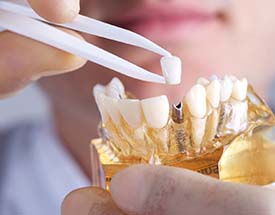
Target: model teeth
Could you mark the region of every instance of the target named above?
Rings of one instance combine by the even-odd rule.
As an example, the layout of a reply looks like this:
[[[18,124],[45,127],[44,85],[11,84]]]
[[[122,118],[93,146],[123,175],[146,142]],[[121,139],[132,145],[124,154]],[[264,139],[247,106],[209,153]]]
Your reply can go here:
[[[107,115],[106,111],[104,107],[104,99],[105,87],[101,85],[100,86],[99,84],[95,86],[93,90],[93,93],[95,100],[96,103],[100,113],[102,121],[103,122],[105,123],[107,119]]]
[[[206,118],[202,119],[197,118],[193,118],[191,119],[192,125],[192,137],[195,144],[196,151],[199,152],[200,148],[200,146],[202,142],[205,132]]]
[[[119,100],[118,105],[119,110],[124,119],[132,128],[136,128],[140,126],[142,122],[142,115],[141,108],[141,104],[139,100],[131,99],[121,99],[123,100]]]
[[[250,134],[251,129],[254,125],[258,126],[262,123],[274,123],[275,118],[272,112],[255,92],[245,79],[232,81],[235,79],[229,76],[225,76],[222,80],[213,77],[211,82],[206,79],[200,78],[178,105],[169,108],[168,100],[166,96],[155,97],[142,100],[130,99],[135,97],[127,93],[125,96],[124,88],[119,80],[114,79],[106,86],[97,85],[94,89],[95,98],[101,114],[102,120],[100,131],[103,143],[111,150],[105,152],[106,156],[118,162],[124,161],[126,159],[137,161],[148,162],[152,157],[159,158],[159,162],[166,165],[170,158],[176,156],[172,162],[179,162],[202,155],[213,152],[219,149],[219,153],[222,153],[223,146],[229,144],[237,135]],[[158,163],[154,159],[152,163]]]
[[[206,87],[210,82],[208,79],[202,77],[198,79],[196,83],[202,85]]]
[[[106,95],[110,97],[119,99],[124,98],[125,98],[125,90],[123,85],[121,81],[117,78],[113,78],[109,84],[107,85],[106,90]]]
[[[206,92],[208,101],[209,101],[212,106],[212,107],[217,108],[219,106],[220,100],[221,85],[219,80],[215,80],[211,82],[206,88]]]
[[[221,91],[220,98],[222,102],[223,102],[229,99],[231,96],[233,88],[233,83],[231,79],[227,76],[225,76],[223,81],[222,79],[221,82]]]
[[[181,81],[181,72],[182,68],[181,61],[178,57],[172,56],[166,56],[161,58],[161,65],[163,74],[167,84],[179,84]]]
[[[106,96],[104,96],[104,102],[105,110],[107,110],[107,111],[110,116],[112,120],[115,124],[119,124],[120,122],[120,113],[118,107],[118,99],[113,98]]]
[[[148,125],[153,128],[163,128],[167,123],[169,116],[169,103],[167,97],[163,95],[163,96],[156,97],[142,100],[141,103],[144,114],[146,120]]]
[[[211,75],[209,78],[210,82],[211,81],[219,80],[218,76],[216,75]]]
[[[232,97],[240,101],[244,100],[246,98],[247,92],[248,83],[246,79],[245,78],[241,80],[236,80],[234,83],[232,93]]]
[[[205,116],[206,112],[206,92],[205,88],[201,85],[199,84],[195,84],[187,94],[186,97],[186,102],[188,106],[188,108],[190,112],[193,116],[198,118],[202,118]]]

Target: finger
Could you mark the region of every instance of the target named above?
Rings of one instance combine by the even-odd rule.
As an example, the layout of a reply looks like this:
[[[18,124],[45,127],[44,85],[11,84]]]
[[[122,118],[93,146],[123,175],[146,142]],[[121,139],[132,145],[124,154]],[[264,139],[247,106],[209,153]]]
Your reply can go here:
[[[62,23],[72,21],[76,16],[79,12],[80,8],[79,4],[80,4],[79,0],[28,0],[32,8],[41,16],[50,21],[58,23]]]
[[[78,190],[77,190],[70,193],[64,200],[62,204],[62,215],[118,215],[122,215],[125,214],[121,212],[114,203],[110,196],[109,192],[105,190],[97,188],[83,188]]]
[[[82,66],[86,61],[78,57],[49,46],[9,32],[4,32],[0,34],[0,96],[12,93],[23,87],[33,80],[42,76],[58,74],[74,70]],[[81,37],[72,31],[71,31],[67,31],[76,36]]]
[[[220,182],[220,181],[190,171],[186,171],[182,169],[164,167],[142,166],[135,166],[121,172],[112,179],[111,186],[111,190],[112,196],[117,205],[127,214],[139,215],[140,214],[153,214],[164,215],[191,214],[202,215],[207,214],[216,215],[220,214],[251,215],[255,214],[267,215],[275,213],[274,199],[275,200],[274,192],[260,187]]]

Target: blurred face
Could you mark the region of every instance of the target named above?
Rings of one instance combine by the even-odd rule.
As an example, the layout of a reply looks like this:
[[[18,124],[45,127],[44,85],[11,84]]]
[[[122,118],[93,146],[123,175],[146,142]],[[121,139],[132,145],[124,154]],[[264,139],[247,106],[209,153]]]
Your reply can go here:
[[[82,5],[82,14],[102,20],[137,32],[147,37],[183,60],[183,80],[180,86],[172,87],[142,82],[121,76],[116,73],[89,62],[85,67],[76,72],[52,78],[43,79],[41,83],[47,91],[55,104],[64,108],[72,108],[83,113],[89,113],[92,106],[92,87],[97,83],[107,83],[114,76],[119,77],[125,84],[127,89],[141,98],[163,94],[167,95],[174,101],[180,99],[197,78],[202,76],[207,77],[214,73],[220,76],[224,74],[234,74],[240,78],[245,77],[259,90],[263,90],[273,75],[272,71],[275,67],[275,45],[274,41],[275,35],[275,15],[274,10],[275,4],[274,0],[261,1],[257,0],[141,0],[83,0]],[[85,39],[94,44],[120,56],[140,66],[155,72],[160,72],[159,56],[140,49],[98,38],[87,35],[83,35]]]

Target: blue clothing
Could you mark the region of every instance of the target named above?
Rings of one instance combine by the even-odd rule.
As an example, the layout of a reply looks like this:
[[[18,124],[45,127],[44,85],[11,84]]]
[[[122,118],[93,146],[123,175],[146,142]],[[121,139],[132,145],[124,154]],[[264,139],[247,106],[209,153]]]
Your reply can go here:
[[[62,201],[68,192],[81,187],[85,187],[91,185],[88,179],[83,173],[79,167],[69,154],[58,141],[58,139],[53,129],[51,128],[50,123],[34,123],[21,125],[7,131],[0,133],[0,169],[1,173],[0,178],[0,215],[59,215]]]

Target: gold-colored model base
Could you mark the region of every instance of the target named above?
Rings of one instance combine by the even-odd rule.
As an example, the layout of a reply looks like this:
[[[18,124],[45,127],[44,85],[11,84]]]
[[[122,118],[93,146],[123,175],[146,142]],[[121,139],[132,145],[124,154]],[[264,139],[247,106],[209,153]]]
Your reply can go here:
[[[179,154],[175,156],[167,156],[162,158],[162,165],[177,167],[192,170],[208,176],[210,176],[224,181],[258,185],[266,185],[275,182],[275,127],[269,127],[260,127],[253,130],[248,134],[243,134],[239,136],[228,145],[220,148],[211,153],[205,154],[194,158],[186,159],[186,156]],[[113,176],[114,175],[121,170],[135,164],[143,164],[145,162],[135,157],[129,157],[122,159],[118,162],[110,160],[110,155],[104,146],[104,141],[101,139],[96,139],[92,141],[92,143],[98,151],[103,168],[106,182],[105,187],[109,189],[110,182]]]

